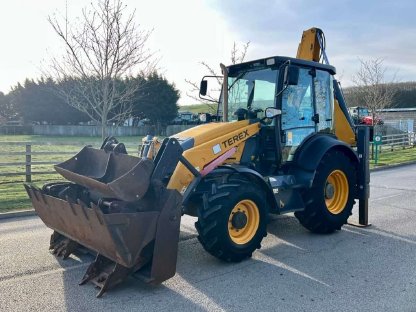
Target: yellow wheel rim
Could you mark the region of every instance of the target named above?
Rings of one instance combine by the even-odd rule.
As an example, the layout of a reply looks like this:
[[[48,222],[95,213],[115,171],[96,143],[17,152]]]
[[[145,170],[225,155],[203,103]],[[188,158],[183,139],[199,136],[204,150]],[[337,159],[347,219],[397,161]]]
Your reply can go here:
[[[338,170],[334,170],[329,175],[325,184],[324,190],[326,207],[333,214],[337,214],[341,213],[344,209],[348,199],[349,193],[349,188],[348,181],[346,175],[342,171]]]
[[[256,204],[252,201],[247,199],[239,202],[235,205],[230,214],[228,222],[228,230],[231,240],[235,243],[240,245],[248,243],[255,235],[258,229],[260,220],[259,210]],[[240,224],[236,225],[236,219],[244,220],[243,222],[239,222]]]

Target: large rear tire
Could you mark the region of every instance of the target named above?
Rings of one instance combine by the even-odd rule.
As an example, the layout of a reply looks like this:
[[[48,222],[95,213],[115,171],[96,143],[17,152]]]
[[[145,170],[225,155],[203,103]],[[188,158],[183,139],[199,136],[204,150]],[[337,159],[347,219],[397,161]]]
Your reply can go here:
[[[295,212],[295,216],[304,227],[315,233],[331,233],[340,229],[345,224],[352,213],[352,209],[355,202],[354,197],[356,182],[356,168],[348,157],[340,151],[331,151],[324,156],[317,168],[312,187],[304,194],[305,210],[303,211]]]
[[[209,193],[204,195],[204,204],[199,208],[198,217],[198,221],[194,224],[199,234],[198,238],[205,250],[215,257],[228,262],[239,262],[251,256],[253,251],[261,247],[261,242],[267,233],[266,229],[267,223],[267,207],[264,192],[254,184],[249,184],[240,180],[228,181],[222,185],[214,184]]]

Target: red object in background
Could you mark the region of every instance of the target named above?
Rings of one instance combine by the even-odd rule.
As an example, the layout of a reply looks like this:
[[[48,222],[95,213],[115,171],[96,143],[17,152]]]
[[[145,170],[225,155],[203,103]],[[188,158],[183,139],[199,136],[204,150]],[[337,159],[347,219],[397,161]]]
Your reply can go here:
[[[373,120],[371,116],[366,116],[362,118],[362,124],[368,125],[372,125],[372,122]]]

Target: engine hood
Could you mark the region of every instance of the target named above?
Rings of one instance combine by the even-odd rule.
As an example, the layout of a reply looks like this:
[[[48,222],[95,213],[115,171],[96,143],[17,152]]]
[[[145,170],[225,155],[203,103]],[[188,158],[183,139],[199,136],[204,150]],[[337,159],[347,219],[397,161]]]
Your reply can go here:
[[[250,120],[241,120],[243,121],[229,122],[210,123],[197,126],[186,130],[171,136],[177,139],[182,144],[184,149],[187,149],[204,143],[212,140],[218,137],[228,133],[245,127],[250,124]]]

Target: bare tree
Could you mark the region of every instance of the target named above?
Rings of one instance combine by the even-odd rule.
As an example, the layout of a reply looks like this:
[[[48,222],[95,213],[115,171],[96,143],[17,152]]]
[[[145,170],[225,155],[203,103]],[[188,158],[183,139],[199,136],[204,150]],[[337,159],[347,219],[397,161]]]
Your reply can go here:
[[[147,74],[154,70],[156,62],[153,53],[147,49],[147,42],[151,32],[142,29],[135,23],[135,11],[129,13],[121,0],[100,0],[97,4],[93,4],[88,8],[84,8],[78,23],[69,23],[66,18],[60,21],[55,17],[48,16],[48,21],[64,44],[65,50],[63,55],[53,58],[50,66],[44,71],[49,75],[55,78],[61,87],[56,91],[65,99],[68,104],[85,113],[94,121],[101,125],[103,138],[106,136],[106,123],[124,121],[132,111],[132,97],[140,86],[135,79],[126,79],[136,73]],[[119,81],[125,78],[127,82],[120,87]]]
[[[241,63],[245,60],[250,43],[250,40],[239,47],[234,41],[231,53],[231,64],[236,64]],[[198,82],[190,81],[192,80],[185,79],[185,81],[189,86],[189,92],[186,93],[188,97],[192,98],[196,101],[204,104],[208,104],[208,102],[203,100],[198,96],[200,87]],[[221,76],[213,67],[203,61],[199,63],[202,65],[209,75],[216,76]],[[222,78],[217,78],[218,86],[213,90],[221,91],[222,82]],[[212,101],[216,101],[217,99],[207,93],[207,97]],[[207,106],[212,110],[211,113],[216,113],[216,109],[211,106]]]
[[[367,107],[370,111],[372,115],[372,120],[373,124],[379,117],[381,109],[387,108],[393,105],[393,99],[396,92],[396,88],[394,88],[394,78],[388,82],[386,79],[386,69],[383,64],[383,59],[377,58],[378,59],[360,60],[361,65],[359,70],[353,77],[353,81],[356,87],[355,89],[356,97],[362,99],[363,103],[360,105]]]

